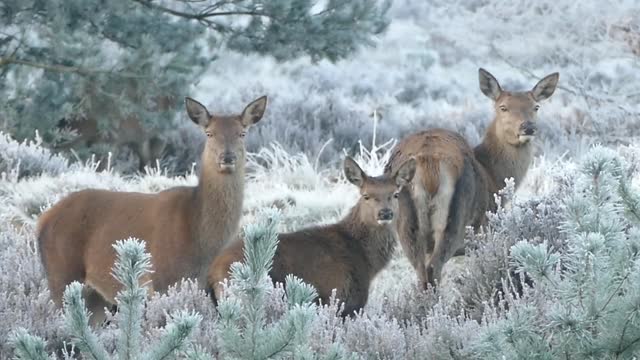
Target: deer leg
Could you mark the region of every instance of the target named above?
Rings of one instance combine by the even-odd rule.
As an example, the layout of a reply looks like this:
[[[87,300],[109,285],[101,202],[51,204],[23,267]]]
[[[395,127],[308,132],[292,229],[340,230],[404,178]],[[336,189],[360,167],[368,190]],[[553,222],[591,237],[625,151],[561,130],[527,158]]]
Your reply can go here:
[[[348,294],[344,294],[344,308],[341,314],[342,318],[350,317],[354,317],[365,305],[368,299],[368,293],[369,291],[368,286],[357,286],[357,289],[352,289]]]
[[[448,226],[450,208],[455,189],[455,179],[445,167],[441,166],[440,171],[439,187],[437,193],[433,196],[432,201],[433,211],[431,215],[431,226],[433,237],[434,247],[432,252],[426,261],[427,282],[432,286],[436,287],[436,283],[440,281],[441,273],[443,266],[457,248],[452,251],[451,244],[449,244],[449,239],[445,232]]]
[[[110,311],[114,304],[106,300],[98,291],[93,288],[89,286],[85,285],[83,289],[82,294],[84,298],[87,309],[91,314],[89,320],[89,324],[94,328],[102,326],[106,320],[106,311]]]
[[[61,269],[55,273],[51,270],[47,275],[48,286],[50,291],[50,296],[57,307],[62,307],[64,290],[65,290],[66,286],[75,281],[81,282],[84,281],[84,269],[78,264],[76,264],[75,269],[70,268],[66,269]]]
[[[439,280],[441,275],[442,268],[451,257],[459,255],[465,252],[464,240],[466,232],[465,226],[470,223],[473,218],[477,207],[476,203],[478,194],[476,190],[477,186],[475,181],[476,177],[473,171],[473,167],[467,163],[462,174],[457,180],[449,202],[446,227],[443,233],[440,237],[440,245],[436,244],[437,251],[433,252],[438,256],[433,258],[434,272],[434,278]]]
[[[418,282],[423,289],[426,285],[426,280],[425,257],[427,253],[425,246],[422,246],[424,241],[429,239],[416,239],[416,237],[411,237],[407,235],[404,236],[400,235],[400,243],[404,253],[410,263],[414,269],[418,278]]]
[[[410,201],[405,202],[402,198],[401,211],[398,217],[398,236],[404,252],[410,263],[416,272],[418,280],[418,284],[421,289],[426,290],[428,286],[427,270],[425,266],[428,255],[432,250],[434,246],[433,238],[431,233],[430,214],[432,213],[431,198],[431,194],[427,192],[419,178],[414,178],[414,184],[412,188]]]

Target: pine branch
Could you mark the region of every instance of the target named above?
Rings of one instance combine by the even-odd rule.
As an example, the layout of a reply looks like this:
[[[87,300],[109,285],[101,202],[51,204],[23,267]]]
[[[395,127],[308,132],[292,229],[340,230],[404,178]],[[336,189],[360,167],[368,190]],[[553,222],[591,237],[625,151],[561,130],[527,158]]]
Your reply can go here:
[[[621,197],[627,213],[636,223],[640,224],[640,198],[637,194],[632,191],[627,181],[621,178],[620,180],[619,191]]]
[[[171,358],[186,345],[189,337],[193,331],[199,324],[202,319],[200,315],[188,313],[189,312],[179,312],[171,323],[166,326],[166,333],[157,343],[150,347],[151,351],[142,359],[149,360],[162,360]]]
[[[622,287],[631,274],[631,270],[629,270],[626,274],[621,280],[617,287],[609,296],[607,300],[598,313],[602,313],[607,307],[613,299],[614,297],[619,295],[619,292]]]
[[[623,348],[618,351],[617,354],[618,355],[625,353],[626,351],[637,343],[640,342],[640,336],[632,341]]]
[[[82,353],[95,360],[107,360],[109,357],[103,346],[99,343],[97,335],[93,332],[89,326],[89,315],[86,310],[85,303],[82,297],[82,285],[77,282],[72,282],[65,290],[63,298],[64,310],[67,325],[74,339],[74,342]]]
[[[133,239],[129,239],[124,241],[119,241],[113,246],[117,254],[117,260],[113,269],[113,275],[123,286],[123,288],[116,297],[120,310],[118,316],[119,323],[121,330],[118,342],[118,348],[120,359],[125,360],[134,359],[139,352],[141,333],[141,322],[143,314],[144,302],[146,295],[146,289],[139,284],[140,280],[145,274],[149,273],[151,268],[150,255],[145,252],[144,244]]]
[[[138,74],[127,72],[121,72],[110,70],[93,69],[73,66],[68,66],[42,63],[19,59],[12,56],[0,58],[0,67],[7,66],[11,64],[26,66],[53,72],[64,73],[73,73],[85,76],[91,75],[104,74],[126,78],[133,78],[142,79],[147,77]]]
[[[173,9],[157,4],[156,4],[149,0],[133,0],[133,1],[153,9],[175,16],[190,20],[196,20],[204,23],[208,25],[218,25],[209,20],[209,18],[225,16],[232,16],[241,15],[273,18],[273,16],[269,14],[257,11],[246,10],[224,11],[217,11],[213,10],[196,13],[189,13]],[[214,7],[215,9],[220,7]]]
[[[20,328],[11,335],[9,342],[15,349],[15,354],[17,359],[32,360],[47,360],[49,358],[45,350],[46,343],[41,337],[29,335],[25,328]]]

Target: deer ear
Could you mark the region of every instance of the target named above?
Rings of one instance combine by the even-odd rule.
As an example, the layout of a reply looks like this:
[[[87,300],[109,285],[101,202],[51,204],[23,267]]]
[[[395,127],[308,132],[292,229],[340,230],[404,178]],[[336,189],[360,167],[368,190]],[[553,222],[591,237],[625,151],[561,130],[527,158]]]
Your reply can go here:
[[[498,98],[502,92],[502,90],[498,82],[494,76],[484,69],[480,67],[479,72],[479,83],[481,91],[488,97],[494,100],[495,102]]]
[[[351,183],[359,187],[361,187],[364,182],[366,176],[363,171],[357,163],[350,157],[346,157],[344,161],[344,173],[347,180]]]
[[[242,114],[242,122],[245,127],[248,127],[257,123],[263,116],[266,108],[267,102],[267,96],[262,96],[249,104],[244,110]]]
[[[559,74],[558,72],[548,75],[539,81],[534,87],[531,92],[535,100],[538,101],[544,100],[550,97],[554,92],[557,86],[559,78]]]
[[[416,171],[416,162],[414,158],[410,158],[401,165],[396,172],[395,177],[395,181],[397,186],[402,187],[408,185],[413,179],[415,175]]]
[[[209,112],[204,105],[197,101],[189,97],[185,97],[185,104],[187,113],[191,120],[198,125],[205,127],[209,124],[210,118]]]

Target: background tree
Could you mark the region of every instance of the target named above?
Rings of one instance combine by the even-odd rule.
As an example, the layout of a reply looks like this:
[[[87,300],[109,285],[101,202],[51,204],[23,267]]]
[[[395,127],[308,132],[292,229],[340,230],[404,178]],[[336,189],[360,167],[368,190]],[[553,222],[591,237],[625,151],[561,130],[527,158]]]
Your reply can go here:
[[[371,36],[382,32],[388,24],[387,13],[389,3],[376,0],[330,0],[323,4],[308,0],[118,0],[112,1],[90,0],[7,0],[0,4],[0,95],[4,100],[0,106],[0,128],[20,140],[34,136],[34,129],[39,130],[45,142],[62,149],[86,145],[89,151],[101,153],[127,145],[143,163],[155,158],[163,150],[162,134],[181,107],[181,100],[194,80],[211,65],[220,51],[230,50],[271,55],[280,61],[307,55],[316,60],[325,58],[334,61],[345,57],[361,46],[371,44]]]

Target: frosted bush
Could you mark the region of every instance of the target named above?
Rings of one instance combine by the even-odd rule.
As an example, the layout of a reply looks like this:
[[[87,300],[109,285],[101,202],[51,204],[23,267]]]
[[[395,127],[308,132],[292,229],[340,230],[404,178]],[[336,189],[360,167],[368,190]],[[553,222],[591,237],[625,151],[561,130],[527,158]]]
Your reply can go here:
[[[34,140],[26,140],[19,142],[15,140],[8,134],[0,132],[0,172],[6,176],[16,179],[43,174],[57,175],[70,169],[69,161],[65,157],[53,153],[48,149],[42,146],[42,139],[36,131]]]
[[[60,347],[59,340],[67,333],[61,328],[62,320],[60,311],[56,309],[50,297],[37,250],[37,246],[31,229],[18,230],[5,224],[1,226],[0,235],[0,307],[0,358],[9,358],[13,352],[13,348],[6,342],[9,338],[12,331],[19,327],[26,329],[30,334],[54,340],[52,345]]]
[[[575,184],[561,199],[562,205],[560,230],[566,234],[565,247],[558,249],[545,242],[539,244],[520,242],[510,248],[511,258],[518,272],[528,274],[534,281],[533,287],[523,292],[522,297],[507,297],[508,311],[470,345],[481,357],[494,357],[499,354],[511,358],[556,358],[570,353],[579,358],[629,358],[640,350],[640,329],[633,320],[637,315],[638,293],[635,281],[640,275],[638,264],[638,230],[633,224],[633,215],[640,207],[637,187],[627,193],[626,188],[630,189],[627,166],[615,151],[599,147],[586,154],[575,177]]]

